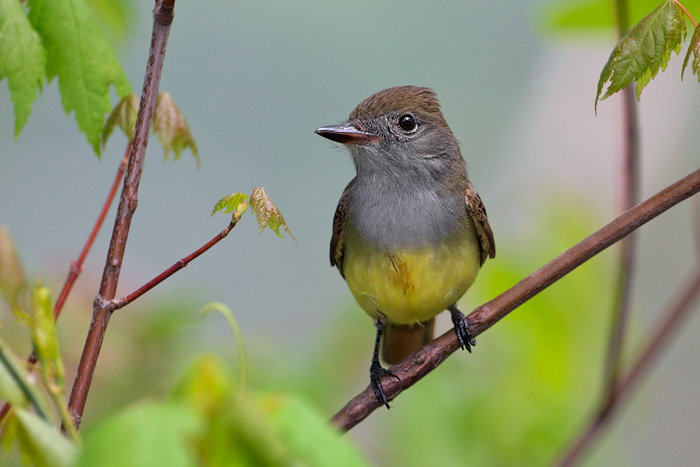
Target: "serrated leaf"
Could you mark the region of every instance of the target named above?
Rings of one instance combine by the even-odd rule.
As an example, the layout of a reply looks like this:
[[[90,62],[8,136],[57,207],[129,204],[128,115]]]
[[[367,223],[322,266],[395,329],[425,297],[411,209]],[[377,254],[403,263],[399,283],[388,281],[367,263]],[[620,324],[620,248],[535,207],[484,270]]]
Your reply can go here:
[[[112,108],[109,92],[109,88],[113,83],[120,98],[130,92],[131,88],[112,45],[90,7],[82,0],[29,0],[29,20],[42,39],[43,44],[47,52],[47,73],[49,80],[57,76],[64,110],[68,114],[73,111],[79,127],[99,157],[100,151],[100,135],[103,127],[105,116]]]
[[[216,212],[221,211],[224,213],[233,213],[233,219],[240,219],[241,215],[249,208],[248,198],[249,199],[247,195],[239,192],[227,196],[219,200],[216,204],[210,216],[213,216]]]
[[[139,99],[132,91],[120,100],[118,104],[113,109],[106,121],[100,137],[102,146],[104,147],[108,139],[116,126],[119,126],[128,139],[131,141],[133,137],[139,104]]]
[[[634,80],[636,84],[636,94],[639,101],[643,89],[649,81],[655,77],[659,69],[665,70],[672,51],[679,53],[682,41],[685,37],[686,32],[684,19],[680,9],[673,0],[668,0],[645,17],[620,40],[612,52],[600,75],[595,103],[596,110],[599,97],[601,101],[623,89]],[[610,80],[606,93],[600,98],[603,87]]]
[[[51,425],[28,410],[14,408],[14,416],[17,424],[15,428],[17,441],[24,458],[31,460],[33,465],[52,467],[71,467],[78,453],[77,446],[61,434],[59,428]]]
[[[0,296],[9,306],[19,321],[25,324],[29,324],[29,316],[26,310],[29,305],[29,290],[27,280],[18,255],[15,245],[9,232],[6,227],[0,227]]]
[[[684,73],[690,57],[692,53],[693,57],[694,56],[691,68],[693,73],[698,76],[698,80],[700,83],[700,27],[696,27],[693,35],[691,39],[690,44],[683,63],[681,75],[681,79],[683,79]]]
[[[18,137],[30,114],[33,103],[37,96],[37,88],[42,89],[44,78],[46,74],[46,57],[39,35],[32,28],[18,0],[0,0],[0,80],[8,77],[8,85],[14,107],[15,122],[14,129],[14,137]]]
[[[153,132],[157,134],[159,141],[164,149],[164,159],[167,160],[171,151],[175,153],[174,160],[178,160],[183,149],[189,148],[195,158],[198,169],[200,164],[200,160],[197,147],[193,138],[188,124],[184,116],[180,111],[170,95],[166,92],[162,92],[158,95],[155,107],[153,121]]]
[[[250,199],[250,203],[254,213],[261,228],[261,232],[267,227],[274,231],[279,237],[283,236],[279,229],[284,226],[285,231],[296,241],[295,237],[291,233],[281,213],[275,204],[271,200],[266,193],[263,187],[258,187],[253,190]]]

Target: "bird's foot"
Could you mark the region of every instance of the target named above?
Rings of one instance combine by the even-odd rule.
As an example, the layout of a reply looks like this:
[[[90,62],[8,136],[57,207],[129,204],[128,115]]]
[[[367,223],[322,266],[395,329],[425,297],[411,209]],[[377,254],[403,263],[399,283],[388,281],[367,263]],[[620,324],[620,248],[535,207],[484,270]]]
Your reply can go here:
[[[458,338],[461,348],[466,350],[471,353],[471,347],[477,345],[471,334],[467,319],[462,312],[455,308],[449,308],[452,315],[452,321],[454,325],[455,332]]]
[[[375,396],[380,403],[384,405],[389,409],[390,407],[381,383],[381,378],[384,376],[390,376],[397,379],[399,381],[401,381],[399,377],[391,370],[383,368],[378,361],[373,361],[373,362],[370,368],[370,384]]]

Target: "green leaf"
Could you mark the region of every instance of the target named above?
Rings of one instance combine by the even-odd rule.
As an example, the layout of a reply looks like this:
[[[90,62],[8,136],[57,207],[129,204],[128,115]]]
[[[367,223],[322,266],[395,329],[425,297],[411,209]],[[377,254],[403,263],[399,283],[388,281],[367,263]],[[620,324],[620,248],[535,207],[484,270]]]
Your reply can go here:
[[[279,237],[283,236],[279,228],[284,227],[285,231],[296,241],[294,237],[291,233],[280,211],[267,195],[263,187],[258,187],[253,190],[250,203],[254,213],[261,228],[261,232],[267,227],[274,231]]]
[[[700,83],[700,27],[696,27],[693,35],[691,39],[690,44],[683,63],[681,75],[681,79],[683,79],[684,73],[689,60],[691,54],[694,56],[691,68],[693,73],[698,76],[698,80]]]
[[[0,340],[0,399],[8,402],[14,407],[25,408],[31,403],[41,418],[45,420],[49,420],[49,412],[47,401],[45,400],[43,392],[37,389],[37,386],[30,383],[25,368],[26,364],[15,355],[4,341]]]
[[[33,310],[31,324],[30,323],[35,351],[38,359],[42,363],[41,367],[46,376],[52,380],[51,384],[55,385],[56,392],[62,393],[63,389],[64,374],[64,370],[60,353],[58,337],[56,330],[53,312],[53,303],[51,297],[50,290],[46,287],[42,286],[38,280],[37,281],[32,292]]]
[[[65,467],[72,466],[78,452],[76,445],[63,436],[60,432],[59,428],[51,425],[27,410],[15,408],[14,412],[15,430],[17,441],[24,458],[30,460],[32,465],[52,467]]]
[[[158,135],[158,139],[164,149],[164,159],[167,160],[171,151],[175,153],[174,160],[178,160],[183,149],[189,148],[195,158],[198,169],[200,164],[200,160],[197,147],[192,136],[189,126],[184,116],[180,111],[170,95],[166,92],[162,92],[158,95],[155,107],[153,121],[153,132]]]
[[[117,125],[122,131],[131,142],[133,137],[139,104],[139,99],[132,91],[120,100],[118,104],[113,109],[106,121],[100,137],[102,147],[104,147],[108,139]]]
[[[213,216],[217,211],[221,211],[224,213],[229,213],[234,212],[233,216],[234,220],[238,220],[249,207],[248,198],[246,194],[238,192],[227,196],[217,202],[210,216]]]
[[[166,466],[173,467],[198,465],[189,449],[192,434],[198,430],[199,421],[195,413],[183,404],[178,404],[158,402],[145,404],[130,408],[88,430],[84,435],[84,448],[75,466],[79,467],[83,466],[120,467],[124,466],[137,467]]]
[[[24,324],[29,324],[29,316],[26,311],[29,305],[30,300],[27,281],[15,246],[7,227],[0,227],[0,297],[8,304],[18,320]]]
[[[364,466],[369,465],[359,454],[356,447],[351,443],[347,437],[340,437],[338,432],[332,426],[327,423],[326,418],[312,405],[301,398],[287,394],[270,394],[258,398],[257,402],[266,413],[271,423],[275,425],[282,441],[288,448],[293,459],[302,465],[319,466]]]
[[[112,109],[108,87],[113,83],[120,98],[126,95],[131,89],[127,78],[119,62],[113,47],[93,12],[83,0],[29,0],[29,20],[41,37],[47,53],[47,74],[50,81],[57,75],[64,109],[67,114],[73,111],[80,130],[85,133],[96,154],[100,154],[100,135],[106,114]]]
[[[85,0],[91,8],[114,42],[118,44],[124,42],[132,28],[134,23],[132,20],[138,12],[135,9],[132,0]]]
[[[173,395],[173,399],[187,403],[205,420],[205,428],[191,438],[191,443],[198,454],[200,465],[272,466],[285,465],[295,465],[289,457],[289,453],[274,427],[267,419],[263,411],[246,393],[240,392],[228,368],[212,355],[201,355],[192,365],[178,384]]]
[[[7,76],[9,89],[14,106],[15,124],[15,139],[19,135],[28,118],[37,95],[37,87],[41,90],[46,72],[46,57],[39,35],[32,28],[18,0],[0,0],[0,81]]]
[[[636,94],[639,101],[643,88],[657,75],[659,68],[664,71],[672,51],[679,53],[682,41],[686,33],[684,18],[680,9],[672,0],[668,0],[644,18],[622,38],[612,52],[600,75],[595,103],[596,110],[599,97],[601,101],[623,89],[634,80],[636,84]],[[606,93],[600,98],[603,87],[610,80]]]

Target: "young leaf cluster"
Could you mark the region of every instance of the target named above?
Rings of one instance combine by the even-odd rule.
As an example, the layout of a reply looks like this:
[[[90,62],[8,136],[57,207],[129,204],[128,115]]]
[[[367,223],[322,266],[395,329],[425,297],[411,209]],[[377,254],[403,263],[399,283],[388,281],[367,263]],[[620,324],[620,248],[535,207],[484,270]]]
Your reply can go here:
[[[42,90],[43,84],[57,77],[64,110],[67,114],[74,113],[79,129],[83,132],[96,153],[100,153],[100,136],[105,116],[111,109],[109,89],[114,84],[118,96],[122,97],[132,90],[118,59],[113,46],[92,10],[84,0],[29,0],[24,4],[17,0],[0,0],[0,80],[7,78],[15,115],[15,138],[19,135],[28,118],[37,95],[37,89]]]
[[[159,92],[154,111],[152,132],[157,134],[159,140],[164,149],[164,157],[166,161],[172,151],[175,155],[174,160],[178,160],[184,149],[189,149],[195,158],[198,169],[200,164],[198,149],[193,137],[189,126],[184,116],[168,92]],[[101,143],[103,148],[117,125],[129,140],[133,139],[139,104],[138,96],[130,92],[113,108],[106,121],[100,136]]]
[[[295,237],[291,233],[284,218],[279,209],[268,196],[263,187],[257,187],[251,193],[250,198],[246,195],[242,193],[235,193],[225,197],[218,201],[211,215],[219,211],[226,213],[234,212],[233,218],[236,222],[248,208],[250,206],[260,226],[261,233],[267,227],[274,231],[279,237],[283,236],[280,229],[284,228],[285,232],[296,241]]]

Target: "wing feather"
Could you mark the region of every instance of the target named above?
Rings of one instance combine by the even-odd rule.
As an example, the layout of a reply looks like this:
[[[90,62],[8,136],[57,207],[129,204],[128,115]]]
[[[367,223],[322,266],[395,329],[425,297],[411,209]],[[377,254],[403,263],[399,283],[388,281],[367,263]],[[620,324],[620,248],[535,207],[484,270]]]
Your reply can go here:
[[[481,264],[483,264],[487,258],[494,258],[496,253],[495,244],[493,233],[488,221],[486,210],[482,201],[479,195],[469,181],[465,190],[465,199],[467,211],[472,218],[476,227],[481,249]]]
[[[354,178],[346,187],[338,203],[334,217],[332,235],[330,243],[330,264],[337,267],[342,277],[344,277],[343,265],[344,243],[344,232],[347,220],[347,210],[348,194],[349,190],[356,180]]]

